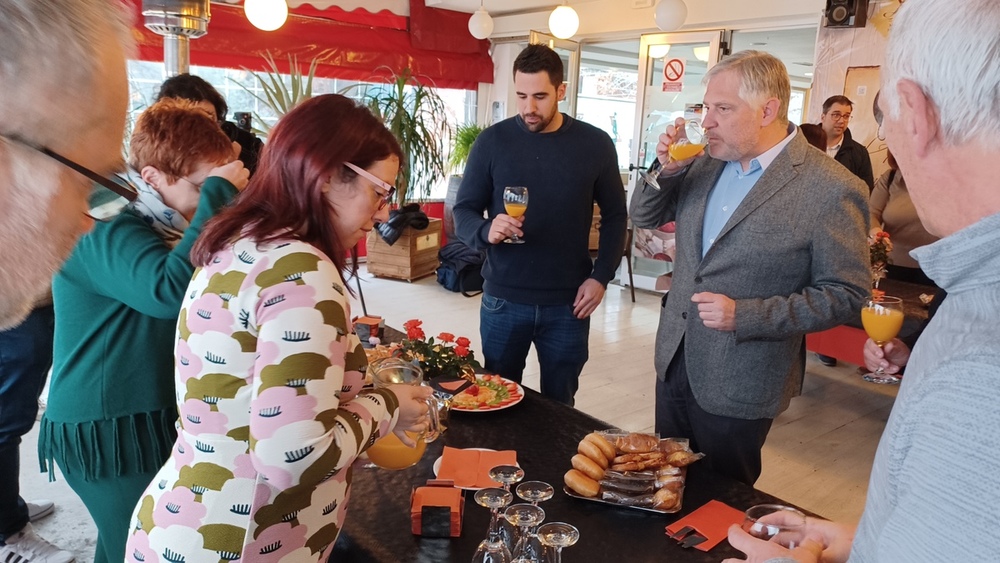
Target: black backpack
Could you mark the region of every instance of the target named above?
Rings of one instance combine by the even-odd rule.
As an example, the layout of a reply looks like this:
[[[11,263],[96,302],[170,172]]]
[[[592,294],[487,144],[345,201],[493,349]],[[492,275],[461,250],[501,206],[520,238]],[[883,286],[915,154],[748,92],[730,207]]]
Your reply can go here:
[[[486,251],[477,251],[457,240],[450,240],[439,252],[439,259],[440,263],[437,270],[437,282],[447,289],[454,292],[460,292],[468,298],[482,293],[484,281],[481,271],[486,258]]]

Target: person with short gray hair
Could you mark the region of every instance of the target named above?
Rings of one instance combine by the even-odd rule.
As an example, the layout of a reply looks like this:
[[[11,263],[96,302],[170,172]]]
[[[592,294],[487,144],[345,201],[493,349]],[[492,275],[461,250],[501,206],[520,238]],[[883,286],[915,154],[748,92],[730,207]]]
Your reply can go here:
[[[52,512],[51,502],[27,503],[19,496],[19,439],[33,427],[52,352],[52,305],[38,308],[28,317],[38,299],[47,294],[52,277],[74,247],[77,240],[94,222],[86,216],[93,180],[84,174],[100,177],[119,170],[123,162],[121,150],[128,94],[125,67],[125,50],[129,40],[121,3],[107,0],[5,0],[0,3],[0,208],[5,216],[0,223],[0,331],[0,410],[0,561],[64,563],[74,560],[73,554],[57,548],[34,533],[29,521]]]
[[[677,251],[670,290],[663,300],[655,352],[656,387],[655,428],[661,436],[689,437],[693,450],[707,453],[705,460],[714,470],[751,485],[761,474],[761,450],[773,420],[800,391],[805,368],[805,334],[830,328],[857,317],[870,283],[866,238],[868,227],[867,193],[862,183],[841,166],[812,148],[786,116],[791,87],[785,66],[771,54],[744,50],[717,64],[706,75],[703,122],[708,154],[679,161],[668,160],[668,146],[685,135],[682,118],[666,129],[656,148],[663,172],[657,189],[646,184],[636,190],[631,201],[631,216],[635,226],[652,229],[676,220]]]
[[[880,101],[887,144],[897,161],[922,224],[940,240],[911,251],[928,277],[949,293],[915,345],[874,459],[864,512],[857,527],[809,517],[805,527],[806,538],[795,550],[753,538],[735,526],[730,529],[729,542],[755,562],[830,561],[884,562],[997,561],[1000,556],[1000,492],[995,473],[1000,464],[1000,408],[996,407],[1000,390],[1000,325],[995,321],[1000,314],[1000,186],[995,163],[1000,141],[1000,4],[994,0],[907,0],[895,16],[882,69]]]

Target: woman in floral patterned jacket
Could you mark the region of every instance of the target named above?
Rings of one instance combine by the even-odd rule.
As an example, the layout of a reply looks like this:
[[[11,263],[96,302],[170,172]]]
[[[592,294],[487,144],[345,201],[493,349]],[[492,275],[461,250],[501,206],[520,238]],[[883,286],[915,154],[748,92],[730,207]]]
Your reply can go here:
[[[393,136],[366,108],[341,95],[322,95],[305,102],[286,115],[272,131],[249,187],[207,227],[191,253],[197,268],[182,306],[176,332],[175,367],[179,428],[171,456],[144,493],[134,512],[125,561],[216,562],[220,560],[322,562],[343,526],[350,487],[352,462],[379,437],[392,431],[411,444],[402,432],[424,430],[429,389],[405,386],[360,391],[366,356],[351,328],[345,255],[377,222],[385,220],[402,152]]]

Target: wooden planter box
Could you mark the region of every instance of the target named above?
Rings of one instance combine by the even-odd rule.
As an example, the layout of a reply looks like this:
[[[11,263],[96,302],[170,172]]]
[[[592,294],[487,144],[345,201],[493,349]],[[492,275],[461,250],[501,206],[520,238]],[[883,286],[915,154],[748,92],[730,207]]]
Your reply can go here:
[[[431,218],[427,229],[417,230],[407,227],[396,242],[391,246],[385,243],[375,230],[369,233],[367,240],[367,266],[369,273],[377,276],[411,281],[434,273],[439,265],[438,253],[441,246],[442,223],[440,219]]]

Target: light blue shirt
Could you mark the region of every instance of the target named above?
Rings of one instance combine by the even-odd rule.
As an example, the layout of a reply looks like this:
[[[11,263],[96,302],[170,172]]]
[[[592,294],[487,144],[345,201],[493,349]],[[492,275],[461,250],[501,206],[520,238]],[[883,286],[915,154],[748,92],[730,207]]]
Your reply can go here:
[[[751,161],[748,170],[743,171],[740,161],[728,161],[716,184],[711,191],[707,200],[703,225],[702,257],[704,257],[734,212],[770,165],[793,138],[798,128],[790,122],[787,136],[780,142]]]

